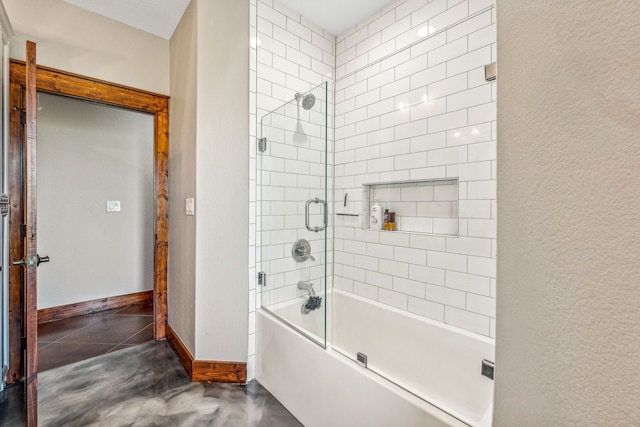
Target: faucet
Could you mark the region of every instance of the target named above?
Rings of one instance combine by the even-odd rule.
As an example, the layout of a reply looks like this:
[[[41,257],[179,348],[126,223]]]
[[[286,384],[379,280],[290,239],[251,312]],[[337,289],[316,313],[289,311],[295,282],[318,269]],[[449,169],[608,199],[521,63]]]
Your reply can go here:
[[[309,292],[309,296],[315,296],[315,292],[313,288],[313,284],[309,282],[304,281],[300,280],[297,285],[298,289],[303,290],[305,290]]]
[[[298,289],[308,291],[309,295],[306,301],[302,305],[301,310],[302,314],[307,314],[316,309],[321,307],[322,297],[316,295],[312,283],[300,280],[297,285]]]

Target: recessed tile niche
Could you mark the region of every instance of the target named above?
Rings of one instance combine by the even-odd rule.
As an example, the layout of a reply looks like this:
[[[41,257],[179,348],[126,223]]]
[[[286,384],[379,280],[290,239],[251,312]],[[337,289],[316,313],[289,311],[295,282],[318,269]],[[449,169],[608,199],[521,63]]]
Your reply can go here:
[[[382,206],[383,212],[386,208],[391,212],[395,212],[396,231],[386,231],[390,232],[402,232],[458,236],[458,178],[447,178],[445,179],[437,179],[363,184],[363,210],[362,223],[363,229],[370,229],[370,217],[371,207],[377,202]]]

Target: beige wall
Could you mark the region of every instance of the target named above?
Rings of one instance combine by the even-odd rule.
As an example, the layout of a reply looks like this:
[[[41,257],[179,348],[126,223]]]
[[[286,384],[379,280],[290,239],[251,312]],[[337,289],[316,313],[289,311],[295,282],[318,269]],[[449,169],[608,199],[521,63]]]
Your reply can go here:
[[[248,187],[248,147],[249,9],[249,2],[230,2],[222,0],[192,1],[171,41],[171,86],[172,108],[170,165],[171,169],[171,190],[169,280],[169,322],[198,360],[246,361],[248,346]],[[196,217],[186,217],[184,213],[184,198],[195,196]]]
[[[154,141],[153,116],[53,95],[40,94],[38,117],[38,248],[40,255],[49,255],[52,261],[38,269],[38,305],[39,309],[153,289],[154,277],[154,189]],[[121,201],[121,211],[109,213],[106,209],[107,200]]]
[[[640,7],[637,3],[606,0],[595,2],[519,2],[498,0],[498,200],[501,208],[498,220],[498,268],[496,376],[494,425],[503,426],[640,425],[640,185],[640,88],[638,84]]]
[[[246,361],[248,341],[248,252],[249,148],[249,107],[248,103],[249,83],[249,1],[198,0],[198,48],[197,155],[196,159],[197,193],[196,287],[198,297],[196,303],[196,358],[232,361]]]
[[[195,258],[196,222],[194,216],[186,216],[184,202],[186,197],[195,197],[196,191],[196,151],[197,45],[196,22],[197,2],[193,1],[188,7],[171,39],[170,72],[171,76],[170,143],[169,159],[170,173],[168,296],[168,322],[191,352],[195,354],[195,307],[196,301],[195,278]]]
[[[37,43],[37,60],[38,64],[158,93],[165,94],[169,93],[169,41],[77,7],[61,0],[3,0],[9,18],[16,34],[10,45],[10,54],[12,58],[24,60],[25,40],[30,40]]]

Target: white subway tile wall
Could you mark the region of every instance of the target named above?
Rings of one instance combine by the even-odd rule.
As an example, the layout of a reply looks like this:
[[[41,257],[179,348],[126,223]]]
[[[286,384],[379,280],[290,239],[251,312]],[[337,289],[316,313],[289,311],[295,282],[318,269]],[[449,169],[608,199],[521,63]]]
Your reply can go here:
[[[362,23],[338,36],[336,41],[335,146],[335,199],[340,202],[348,192],[348,207],[336,201],[336,210],[362,213],[360,218],[336,216],[335,247],[341,249],[334,261],[334,285],[343,290],[480,334],[493,337],[495,329],[496,167],[495,117],[495,84],[484,81],[484,66],[495,61],[495,1],[397,0]],[[441,178],[458,178],[458,186],[431,186],[432,194],[411,194],[419,188],[403,188],[401,192],[389,194],[380,186],[366,195],[361,184]],[[394,209],[400,231],[368,231],[368,211],[375,198]],[[451,194],[451,187],[457,188],[457,194]]]
[[[337,38],[274,0],[251,0],[251,26],[252,48],[250,77],[251,215],[250,232],[253,237],[258,227],[256,197],[263,197],[264,231],[250,241],[250,298],[256,301],[251,303],[248,376],[253,377],[255,359],[254,310],[261,302],[256,290],[256,258],[267,257],[280,272],[269,277],[269,288],[275,287],[267,302],[296,295],[285,288],[292,279],[286,255],[294,234],[286,227],[300,227],[300,208],[293,199],[311,194],[323,167],[318,159],[320,129],[310,125],[318,118],[303,122],[310,141],[296,151],[284,146],[261,166],[270,172],[256,177],[257,162],[255,140],[260,134],[260,117],[291,100],[296,92],[306,92],[325,81],[329,81],[329,157],[333,160],[335,206],[331,205],[330,212],[363,213],[362,183],[451,178],[458,178],[457,206],[455,225],[444,211],[441,217],[432,219],[431,231],[446,231],[459,237],[428,234],[424,224],[413,224],[425,233],[362,230],[363,217],[335,216],[334,240],[329,239],[328,254],[333,253],[333,287],[493,338],[495,329],[496,175],[495,84],[484,81],[484,65],[496,60],[495,0],[396,0]],[[275,140],[288,141],[296,134],[277,131],[293,124],[283,116],[272,128]],[[269,184],[260,195],[256,195],[256,179]],[[417,222],[419,209],[424,211],[435,206],[415,205]],[[447,200],[434,192],[432,202]],[[343,206],[344,194],[348,193],[347,206]],[[310,276],[320,271],[309,269]]]

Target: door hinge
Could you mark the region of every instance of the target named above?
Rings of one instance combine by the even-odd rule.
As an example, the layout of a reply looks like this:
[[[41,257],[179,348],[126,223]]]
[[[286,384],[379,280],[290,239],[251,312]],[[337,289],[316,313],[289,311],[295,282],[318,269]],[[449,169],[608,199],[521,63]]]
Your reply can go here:
[[[258,272],[258,285],[262,286],[266,286],[266,273],[263,272],[263,271],[259,271],[261,272]]]
[[[25,109],[21,109],[20,112],[20,123],[21,125],[25,125],[26,123],[26,111]]]
[[[21,338],[20,336],[20,340],[21,352],[25,350],[26,348],[26,337],[22,336]]]
[[[268,138],[264,137],[258,139],[258,150],[259,152],[263,152],[266,151],[267,139]]]
[[[27,228],[26,224],[21,224],[20,227],[20,232],[21,238],[25,238],[27,235]]]

